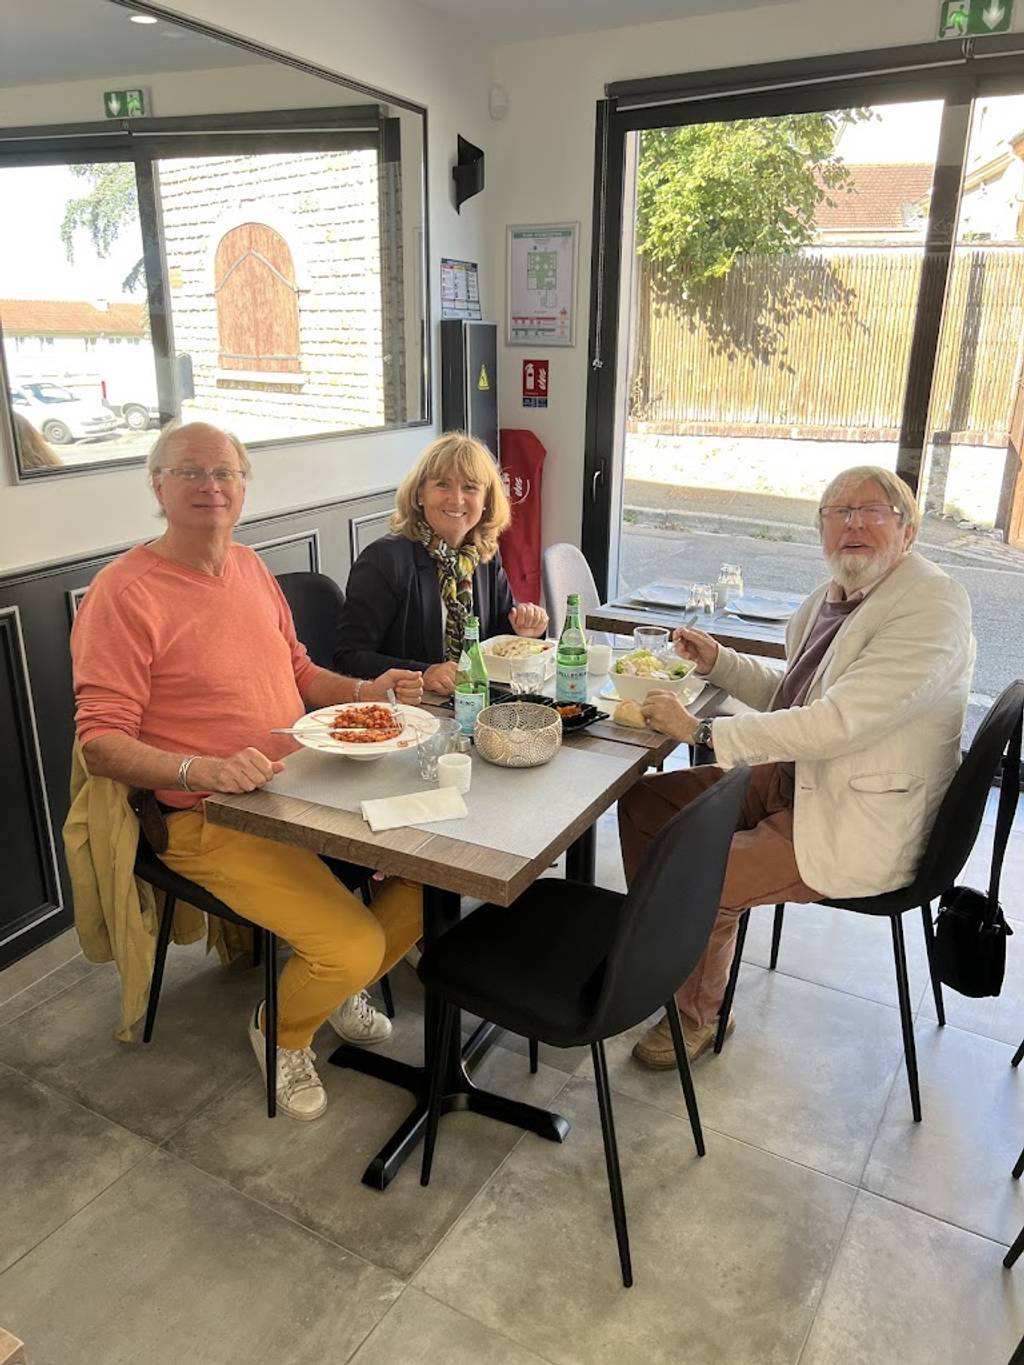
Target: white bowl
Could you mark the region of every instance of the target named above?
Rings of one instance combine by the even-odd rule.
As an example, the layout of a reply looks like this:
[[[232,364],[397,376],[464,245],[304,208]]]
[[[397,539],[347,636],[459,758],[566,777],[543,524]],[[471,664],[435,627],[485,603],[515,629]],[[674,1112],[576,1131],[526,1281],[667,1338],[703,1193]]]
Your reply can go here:
[[[700,693],[706,685],[706,679],[692,671],[686,677],[678,679],[659,679],[616,673],[613,669],[608,675],[616,692],[621,699],[642,702],[650,691],[666,691],[674,693],[684,705],[689,705]]]
[[[490,680],[507,685],[511,682],[510,661],[508,657],[496,655],[492,652],[495,645],[523,638],[512,634],[493,636],[481,642],[481,651]],[[545,678],[552,676],[555,669],[557,641],[542,640],[536,642],[545,645],[544,654]]]

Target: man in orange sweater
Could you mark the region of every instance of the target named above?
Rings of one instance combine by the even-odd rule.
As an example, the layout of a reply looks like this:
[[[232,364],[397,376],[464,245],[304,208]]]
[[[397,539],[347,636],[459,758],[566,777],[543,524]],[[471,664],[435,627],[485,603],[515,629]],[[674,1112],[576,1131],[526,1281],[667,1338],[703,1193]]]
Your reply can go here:
[[[76,619],[72,635],[77,733],[89,773],[155,792],[168,815],[167,865],[207,888],[240,914],[282,936],[295,950],[282,973],[278,994],[278,1106],[296,1119],[316,1119],[326,1108],[326,1096],[314,1065],[311,1037],[326,1019],[346,1042],[375,1043],[388,1035],[391,1024],[371,1007],[363,989],[386,972],[421,935],[421,889],[395,879],[385,884],[368,910],[313,853],[207,823],[202,800],[207,793],[253,791],[269,781],[296,744],[271,730],[291,727],[307,708],[384,698],[391,687],[402,701],[417,703],[423,695],[420,674],[394,668],[370,682],[343,677],[314,665],[296,636],[289,608],[274,578],[256,553],[232,539],[252,467],[242,442],[214,427],[197,423],[165,428],[151,452],[147,472],[168,524],[161,537],[128,551],[96,575]],[[262,1069],[265,1054],[260,1006],[249,1023],[249,1037]]]

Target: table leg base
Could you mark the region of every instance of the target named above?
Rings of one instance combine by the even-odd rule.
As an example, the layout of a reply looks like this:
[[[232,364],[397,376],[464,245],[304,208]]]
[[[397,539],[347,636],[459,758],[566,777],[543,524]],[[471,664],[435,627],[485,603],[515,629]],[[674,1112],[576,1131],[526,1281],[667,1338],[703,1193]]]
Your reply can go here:
[[[429,1083],[426,1068],[418,1067],[347,1045],[341,1045],[329,1057],[331,1064],[351,1069],[409,1090],[416,1098],[415,1106],[368,1165],[362,1177],[362,1183],[383,1192],[422,1139],[426,1126]],[[569,1121],[556,1113],[478,1088],[469,1077],[464,1067],[478,1060],[493,1036],[495,1025],[483,1024],[468,1040],[442,1099],[442,1113],[471,1112],[518,1127],[550,1141],[563,1142],[570,1129]]]

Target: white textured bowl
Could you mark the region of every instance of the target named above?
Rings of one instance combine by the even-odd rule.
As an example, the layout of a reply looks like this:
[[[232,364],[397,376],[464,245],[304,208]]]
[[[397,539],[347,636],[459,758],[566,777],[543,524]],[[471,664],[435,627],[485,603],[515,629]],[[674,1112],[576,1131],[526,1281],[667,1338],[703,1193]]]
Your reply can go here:
[[[511,682],[510,661],[508,657],[492,654],[493,646],[520,638],[513,634],[495,636],[481,642],[481,650],[489,679],[495,682],[507,685]],[[543,655],[545,670],[545,678],[552,676],[555,668],[557,641],[536,641],[546,646]]]
[[[642,702],[650,691],[666,691],[674,693],[684,705],[690,704],[700,693],[706,684],[706,679],[692,672],[683,678],[674,680],[643,677],[633,675],[616,673],[614,669],[608,674],[612,684],[620,699]]]

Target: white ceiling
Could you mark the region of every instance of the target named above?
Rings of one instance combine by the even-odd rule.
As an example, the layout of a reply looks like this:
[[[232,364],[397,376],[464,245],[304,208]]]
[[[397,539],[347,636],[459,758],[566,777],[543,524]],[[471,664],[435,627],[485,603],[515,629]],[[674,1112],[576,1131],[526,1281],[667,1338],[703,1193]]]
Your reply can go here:
[[[140,25],[130,21],[131,11],[105,0],[0,0],[0,87],[91,79],[116,74],[125,75],[191,70],[252,63],[260,60],[244,50],[160,20],[156,25]]]
[[[505,43],[640,25],[654,22],[758,8],[771,4],[783,4],[787,0],[517,0],[513,3],[508,0],[416,0],[419,4],[465,26],[493,42]]]

